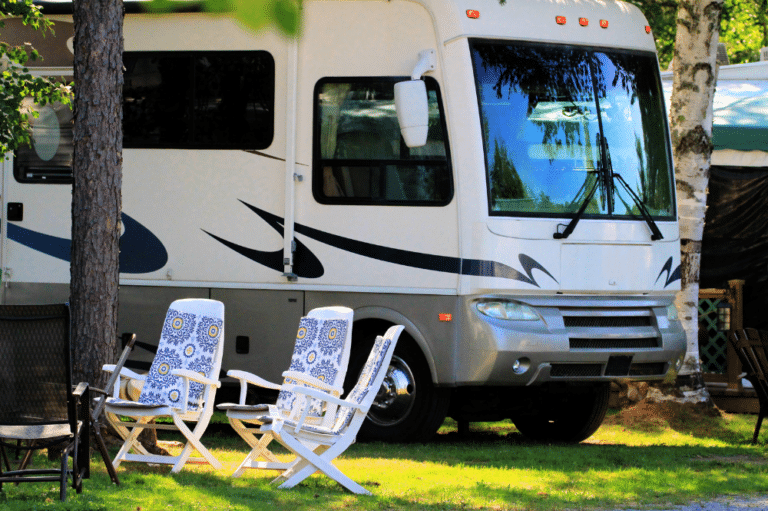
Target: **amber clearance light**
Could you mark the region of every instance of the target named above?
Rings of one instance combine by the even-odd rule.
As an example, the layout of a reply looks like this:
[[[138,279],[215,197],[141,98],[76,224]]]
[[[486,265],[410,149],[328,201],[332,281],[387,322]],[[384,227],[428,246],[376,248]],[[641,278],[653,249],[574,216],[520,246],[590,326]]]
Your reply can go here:
[[[599,25],[600,23],[600,27],[605,29],[608,28],[609,24],[608,20],[600,20]]]
[[[585,27],[589,25],[589,21],[587,18],[583,17],[579,18],[579,23],[581,26],[585,26]]]
[[[480,13],[479,11],[470,9],[471,10],[467,10],[466,13],[467,17],[471,19],[477,19],[480,17]]]
[[[556,23],[560,25],[565,25],[566,23],[566,17],[564,16],[556,16]]]

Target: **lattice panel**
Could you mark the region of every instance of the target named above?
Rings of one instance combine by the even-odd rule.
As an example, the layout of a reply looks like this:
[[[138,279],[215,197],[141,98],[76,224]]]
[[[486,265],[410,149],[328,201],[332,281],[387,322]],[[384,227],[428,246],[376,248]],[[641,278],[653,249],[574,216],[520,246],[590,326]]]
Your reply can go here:
[[[727,343],[726,332],[721,332],[717,330],[717,306],[721,300],[719,299],[700,299],[698,308],[699,320],[699,348],[700,358],[702,362],[702,371],[706,373],[712,373],[725,374],[727,370],[726,345]]]

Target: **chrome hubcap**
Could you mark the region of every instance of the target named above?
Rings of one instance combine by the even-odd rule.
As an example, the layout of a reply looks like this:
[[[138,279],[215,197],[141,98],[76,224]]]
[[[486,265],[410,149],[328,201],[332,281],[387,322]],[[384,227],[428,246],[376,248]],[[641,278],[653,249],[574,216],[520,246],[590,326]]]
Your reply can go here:
[[[416,390],[415,379],[409,366],[399,357],[393,356],[386,375],[369,412],[368,417],[374,424],[381,426],[393,426],[404,420],[413,408]]]

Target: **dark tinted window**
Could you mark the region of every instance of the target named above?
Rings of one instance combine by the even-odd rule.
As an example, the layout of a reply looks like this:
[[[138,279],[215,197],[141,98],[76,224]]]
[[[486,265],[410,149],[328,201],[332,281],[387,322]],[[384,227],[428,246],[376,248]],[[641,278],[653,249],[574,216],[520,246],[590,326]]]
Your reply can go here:
[[[313,179],[314,196],[319,202],[331,204],[392,205],[444,205],[451,201],[452,183],[445,129],[437,82],[431,78],[427,80],[430,120],[427,145],[416,148],[408,148],[401,137],[394,104],[394,84],[406,78],[335,78],[320,80],[315,89],[315,160]]]
[[[274,124],[274,59],[265,51],[241,52],[223,52],[128,52],[124,53],[125,79],[123,92],[124,100],[124,147],[129,148],[263,149],[272,143]]]

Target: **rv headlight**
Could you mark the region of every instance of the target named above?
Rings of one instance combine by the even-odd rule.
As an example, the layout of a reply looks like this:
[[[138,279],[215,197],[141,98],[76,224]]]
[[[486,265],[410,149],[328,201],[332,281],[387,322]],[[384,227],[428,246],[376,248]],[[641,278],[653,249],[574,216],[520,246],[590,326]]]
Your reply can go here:
[[[476,304],[478,311],[491,318],[507,320],[530,321],[536,321],[541,318],[536,311],[531,307],[518,302],[508,301],[492,301],[488,302],[480,302]]]
[[[671,321],[678,320],[678,312],[676,306],[673,304],[669,305],[668,305],[666,310],[667,312],[667,319]]]

